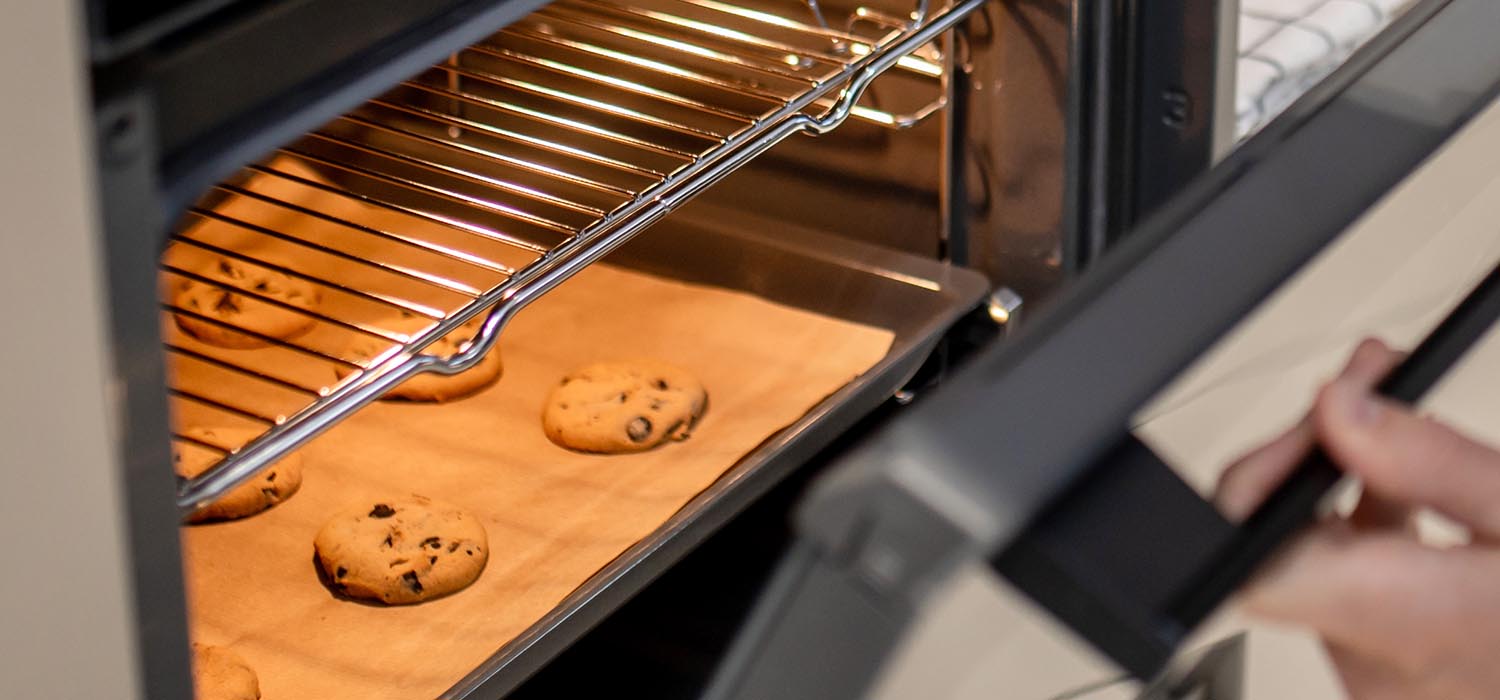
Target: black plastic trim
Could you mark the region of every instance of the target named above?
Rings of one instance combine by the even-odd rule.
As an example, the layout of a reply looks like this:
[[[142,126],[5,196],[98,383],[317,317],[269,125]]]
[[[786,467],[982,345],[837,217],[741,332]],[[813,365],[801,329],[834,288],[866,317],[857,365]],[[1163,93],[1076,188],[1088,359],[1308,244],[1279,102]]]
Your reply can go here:
[[[207,187],[249,161],[371,98],[403,79],[494,32],[544,4],[545,0],[458,0],[439,6],[402,0],[296,0],[265,5],[261,10],[219,22],[206,22],[95,68],[95,88],[100,104],[143,94],[148,100],[162,190],[168,211],[180,210]]]
[[[1118,230],[1110,232],[1111,237],[1122,236],[1211,165],[1217,72],[1218,41],[1234,41],[1234,37],[1219,37],[1219,14],[1225,3],[1213,2],[1159,3],[1147,0],[1138,3],[1136,40],[1133,50],[1137,67],[1133,74],[1138,83],[1132,91],[1132,138],[1123,144],[1131,150],[1127,165],[1131,186],[1128,201],[1119,202]]]
[[[116,7],[136,4],[136,0],[89,0],[88,5],[92,53],[97,61],[107,61],[140,49],[172,33],[228,8],[254,5],[262,0],[183,0],[171,8],[159,11],[152,15],[122,19],[112,10]]]
[[[1063,263],[1071,273],[1087,268],[1158,207],[1207,170],[1211,163],[1215,97],[1217,89],[1218,24],[1219,3],[1164,3],[1133,1],[1110,3],[1079,3],[1074,12],[1072,47],[1076,53],[1070,65],[1068,170]]]

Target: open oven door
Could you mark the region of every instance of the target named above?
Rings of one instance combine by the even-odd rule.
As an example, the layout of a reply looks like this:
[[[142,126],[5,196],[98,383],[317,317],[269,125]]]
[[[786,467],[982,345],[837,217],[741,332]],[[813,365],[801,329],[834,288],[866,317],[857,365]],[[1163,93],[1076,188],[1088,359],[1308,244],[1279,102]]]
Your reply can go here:
[[[1434,0],[1422,2],[1276,121],[1153,217],[1016,340],[990,349],[909,410],[847,453],[811,491],[797,514],[799,537],[708,692],[711,698],[861,698],[937,583],[959,568],[984,562],[1136,678],[1157,677],[1184,638],[1291,534],[1307,523],[1340,476],[1325,457],[1314,453],[1256,514],[1240,525],[1231,524],[1130,432],[1136,413],[1306,263],[1401,186],[1437,166],[1450,152],[1472,150],[1475,130],[1500,127],[1500,47],[1491,36],[1500,23],[1500,5],[1486,0]],[[1500,273],[1490,273],[1382,386],[1381,392],[1407,403],[1420,398],[1500,316]]]

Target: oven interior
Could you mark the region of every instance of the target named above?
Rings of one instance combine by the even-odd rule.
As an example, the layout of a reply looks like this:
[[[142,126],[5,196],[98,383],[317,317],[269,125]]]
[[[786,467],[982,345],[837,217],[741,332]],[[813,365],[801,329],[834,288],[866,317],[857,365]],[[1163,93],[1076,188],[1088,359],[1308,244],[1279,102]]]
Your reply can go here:
[[[256,356],[207,356],[200,348],[166,347],[172,361],[214,365],[197,387],[172,386],[174,397],[251,422],[264,434],[247,444],[224,445],[223,464],[185,486],[184,506],[193,507],[264,466],[270,457],[311,437],[413,373],[460,371],[493,346],[514,313],[758,155],[794,135],[827,131],[850,119],[896,130],[920,125],[943,105],[941,60],[930,40],[974,6],[937,9],[925,24],[863,8],[838,29],[830,28],[819,7],[745,7],[708,1],[630,5],[553,3],[298,139],[225,180],[189,209],[162,257],[163,286],[211,285],[244,306],[244,316],[290,313],[308,328],[299,344],[224,321],[222,317],[166,299],[164,313],[232,337],[221,346],[272,346]],[[250,287],[245,272],[288,275],[310,285],[322,303],[312,311]],[[421,349],[483,313],[489,316],[471,349],[453,358],[423,357]],[[235,396],[211,395],[225,372],[252,377],[268,389]],[[903,246],[936,257],[941,246],[932,225],[921,227]],[[362,361],[339,354],[353,336],[370,346]],[[869,80],[884,71],[888,81],[866,92]],[[826,208],[849,212],[862,207],[830,202]]]
[[[197,466],[179,478],[178,506],[186,516],[305,453],[309,485],[318,475],[319,444],[336,444],[372,414],[394,412],[396,425],[438,426],[510,386],[505,380],[540,349],[506,333],[552,311],[554,291],[582,285],[599,265],[659,280],[745,294],[762,302],[889,334],[886,349],[730,459],[704,488],[684,495],[646,534],[622,541],[585,576],[564,577],[562,598],[503,636],[483,629],[494,599],[465,608],[463,591],[439,602],[467,620],[445,634],[470,660],[431,677],[377,666],[329,673],[339,692],[454,697],[492,696],[510,691],[871,411],[940,368],[945,339],[964,318],[987,334],[1015,308],[1013,294],[978,314],[993,282],[955,262],[943,215],[954,41],[946,32],[983,2],[879,8],[776,0],[566,0],[546,5],[241,168],[213,185],[180,215],[160,256],[158,286],[172,448],[177,460]],[[241,548],[309,547],[273,515],[277,509],[232,522],[186,526],[188,622],[196,640],[237,648],[254,663],[282,645],[320,661],[299,642],[337,633],[312,621],[283,639],[266,626],[223,622],[255,610],[253,570],[207,560]],[[505,379],[470,398],[424,405],[382,400],[387,391],[424,372],[455,376],[482,362],[488,352],[505,358]],[[423,473],[354,469],[337,477],[351,495],[374,485],[404,490]],[[488,442],[503,451],[507,437],[438,433],[391,448],[403,453]],[[768,358],[762,374],[793,373],[818,358]],[[333,690],[264,677],[266,689],[326,695]],[[448,356],[427,348],[455,331],[473,338]],[[592,357],[609,359],[614,339],[582,332]],[[350,679],[384,670],[403,680],[362,688]],[[311,303],[281,295],[278,284],[310,291]],[[305,562],[273,575],[311,578]],[[691,330],[673,342],[689,350],[700,340]],[[1058,240],[1044,254],[1055,276]],[[497,544],[490,567],[504,566],[504,547]],[[319,588],[333,605],[357,606]],[[334,667],[349,660],[335,655],[320,660]]]

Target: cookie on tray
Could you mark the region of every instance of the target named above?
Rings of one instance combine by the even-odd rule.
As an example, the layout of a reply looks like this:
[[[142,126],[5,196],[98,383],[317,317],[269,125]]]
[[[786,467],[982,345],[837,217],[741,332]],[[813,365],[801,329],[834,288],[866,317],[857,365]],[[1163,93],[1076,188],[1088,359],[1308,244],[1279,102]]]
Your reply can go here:
[[[224,648],[193,643],[193,658],[194,682],[197,700],[257,700],[261,697],[257,674],[238,654]]]
[[[419,374],[405,381],[385,394],[382,398],[420,402],[441,402],[468,396],[492,384],[499,379],[504,369],[499,348],[493,347],[479,362],[467,370],[454,375],[444,375],[430,372]],[[425,353],[446,357],[467,349],[471,340],[478,334],[484,318],[478,317],[463,324],[427,347]],[[348,358],[365,365],[394,346],[390,341],[362,335],[349,346]],[[398,330],[405,330],[421,320],[404,311],[401,318],[381,326]],[[336,370],[340,378],[352,373],[353,369],[341,367]]]
[[[553,390],[545,403],[542,420],[547,437],[560,446],[579,451],[599,453],[627,453],[648,450],[666,442],[685,440],[706,409],[707,393],[700,381],[689,372],[665,363],[649,360],[594,363],[567,374]]]
[[[299,454],[291,453],[249,481],[236,487],[188,517],[188,522],[193,523],[237,519],[256,514],[287,500],[298,491],[302,482],[302,461]],[[226,449],[238,448],[260,434],[254,430],[241,428],[192,426],[181,431],[189,439]],[[196,477],[217,462],[219,455],[206,449],[193,449],[181,443],[173,443],[174,470],[178,476],[185,479]]]
[[[244,349],[265,347],[271,343],[261,338],[235,331],[239,328],[279,340],[292,339],[308,331],[315,323],[314,317],[293,309],[312,310],[321,300],[317,288],[305,281],[274,271],[250,266],[229,258],[220,258],[213,267],[201,274],[220,283],[214,284],[189,279],[183,280],[173,288],[171,301],[174,306],[226,324],[230,327],[184,313],[173,313],[176,324],[187,334],[203,342],[227,348]],[[294,308],[282,308],[256,298],[252,294],[270,299]]]
[[[459,591],[477,580],[487,563],[488,549],[486,532],[476,516],[460,508],[414,495],[402,498],[362,502],[332,517],[319,531],[314,542],[316,560],[326,583],[334,590],[349,597],[383,602],[392,605],[419,603]]]

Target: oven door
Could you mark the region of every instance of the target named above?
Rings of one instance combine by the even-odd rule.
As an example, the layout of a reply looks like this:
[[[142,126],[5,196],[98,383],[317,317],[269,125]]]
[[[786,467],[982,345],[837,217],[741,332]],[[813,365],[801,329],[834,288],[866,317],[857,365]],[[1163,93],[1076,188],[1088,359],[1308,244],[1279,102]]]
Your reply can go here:
[[[1500,126],[1500,50],[1482,29],[1500,24],[1500,7],[1482,0],[1421,3],[1263,131],[1153,217],[1016,341],[987,351],[872,437],[847,451],[803,501],[796,522],[800,533],[717,679],[711,698],[860,698],[931,593],[956,571],[988,565],[1129,673],[1146,680],[1162,669],[1180,643],[1288,536],[1314,517],[1315,507],[1339,476],[1327,460],[1314,456],[1241,526],[1231,524],[1133,432],[1143,408],[1331,242],[1395,219],[1399,240],[1429,242],[1485,200],[1482,184],[1495,178],[1485,139]],[[1381,390],[1408,403],[1421,397],[1500,314],[1500,283],[1487,260],[1460,282],[1469,298],[1439,311],[1420,332],[1425,340]],[[1422,190],[1445,192],[1444,197],[1421,199]],[[1444,178],[1463,187],[1433,186]]]

